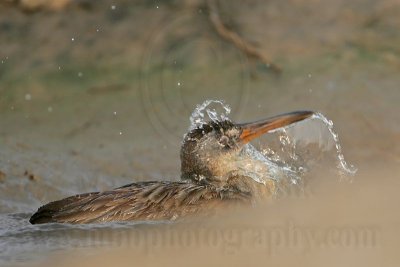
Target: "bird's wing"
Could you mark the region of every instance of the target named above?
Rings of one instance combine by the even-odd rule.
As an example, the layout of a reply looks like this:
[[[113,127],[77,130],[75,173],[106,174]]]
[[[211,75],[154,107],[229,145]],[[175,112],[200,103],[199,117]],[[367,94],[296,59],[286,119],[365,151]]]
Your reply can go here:
[[[208,206],[213,202],[218,202],[218,193],[206,186],[193,184],[184,182],[142,182],[128,185],[108,191],[82,194],[49,203],[43,206],[31,217],[30,221],[32,224],[41,223],[57,222],[66,223],[85,223],[115,221],[144,220],[164,220],[173,218],[192,213],[204,208],[206,201]]]

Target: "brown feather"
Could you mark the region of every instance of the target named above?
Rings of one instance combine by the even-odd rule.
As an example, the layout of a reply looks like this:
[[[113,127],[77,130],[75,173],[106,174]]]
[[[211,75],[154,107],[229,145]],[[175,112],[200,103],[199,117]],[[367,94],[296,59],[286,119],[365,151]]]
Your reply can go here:
[[[88,223],[112,221],[137,220],[147,219],[158,220],[165,220],[204,210],[210,207],[209,204],[216,201],[222,204],[224,199],[232,197],[232,192],[219,192],[215,187],[208,185],[202,185],[184,182],[144,182],[132,184],[109,191],[83,194],[70,197],[44,205],[34,214],[30,220],[32,224],[39,223],[55,222],[66,223]]]

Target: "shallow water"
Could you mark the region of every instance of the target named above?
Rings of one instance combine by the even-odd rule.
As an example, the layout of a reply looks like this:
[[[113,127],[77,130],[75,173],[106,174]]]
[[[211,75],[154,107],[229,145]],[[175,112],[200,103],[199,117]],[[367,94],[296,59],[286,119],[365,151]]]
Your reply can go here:
[[[397,211],[400,164],[400,105],[400,37],[398,33],[400,8],[397,1],[281,1],[219,2],[224,17],[244,37],[254,43],[285,71],[277,77],[216,35],[207,18],[205,9],[189,4],[159,3],[159,8],[149,3],[100,1],[90,9],[76,6],[57,12],[22,13],[14,7],[0,3],[0,172],[0,255],[0,265],[34,265],[44,261],[49,264],[103,265],[116,260],[122,265],[143,264],[181,265],[188,261],[198,265],[213,262],[230,265],[271,263],[275,265],[322,266],[352,265],[357,266],[397,266],[399,262],[400,218]],[[189,119],[194,107],[208,99],[223,99],[231,108],[230,118],[237,122],[247,122],[290,111],[306,109],[320,112],[333,121],[345,159],[359,170],[349,181],[337,173],[337,156],[335,143],[326,139],[330,132],[316,122],[299,123],[294,127],[265,136],[253,145],[270,158],[308,174],[299,190],[282,192],[283,196],[262,207],[220,215],[208,220],[201,219],[179,224],[118,224],[75,226],[57,224],[33,226],[28,223],[29,216],[42,204],[74,194],[108,189],[136,181],[179,179],[179,149],[182,137],[190,125]],[[300,230],[303,242],[287,241],[293,227]],[[371,240],[355,238],[363,229],[376,238]],[[181,234],[185,240],[172,240],[165,233]],[[286,146],[281,143],[291,142],[297,146]],[[117,250],[108,253],[107,245]]]

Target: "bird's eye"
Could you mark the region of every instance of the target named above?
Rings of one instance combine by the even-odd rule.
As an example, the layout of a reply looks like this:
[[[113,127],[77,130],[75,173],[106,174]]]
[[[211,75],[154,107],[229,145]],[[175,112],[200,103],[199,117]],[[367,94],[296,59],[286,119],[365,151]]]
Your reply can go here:
[[[229,139],[227,136],[223,135],[220,139],[219,141],[220,145],[224,147],[228,147],[230,146],[229,143],[230,140]]]

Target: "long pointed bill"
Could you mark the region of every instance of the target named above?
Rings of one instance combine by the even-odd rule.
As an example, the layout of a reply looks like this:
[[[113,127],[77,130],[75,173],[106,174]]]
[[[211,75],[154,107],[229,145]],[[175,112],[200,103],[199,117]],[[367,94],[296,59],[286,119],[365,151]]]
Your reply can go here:
[[[255,122],[241,124],[237,125],[242,128],[242,132],[240,138],[243,143],[247,143],[263,134],[279,128],[284,127],[291,124],[308,118],[315,113],[311,111],[296,111],[276,116],[263,120]]]

